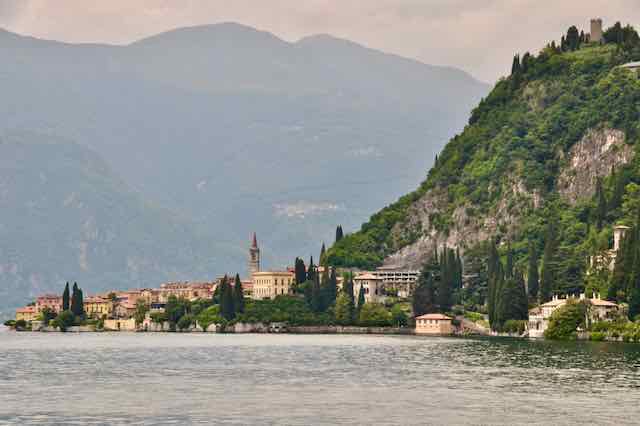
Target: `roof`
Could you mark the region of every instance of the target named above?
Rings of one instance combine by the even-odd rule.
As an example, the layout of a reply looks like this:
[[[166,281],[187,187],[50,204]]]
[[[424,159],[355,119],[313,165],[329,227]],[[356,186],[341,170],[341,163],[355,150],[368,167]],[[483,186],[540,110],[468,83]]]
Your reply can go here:
[[[431,314],[426,314],[415,318],[418,319],[422,319],[441,320],[451,320],[452,318],[447,316],[443,314],[435,313],[429,313]]]
[[[372,274],[373,273],[365,273],[361,275],[355,277],[354,280],[383,280],[383,278]]]
[[[624,64],[619,67],[623,68],[640,68],[640,62],[629,62],[631,63]]]
[[[605,300],[599,299],[590,299],[590,303],[593,305],[598,306],[604,306],[617,307],[617,305],[616,303]]]
[[[36,312],[36,308],[33,306],[28,306],[20,308],[19,308],[15,311],[18,313],[34,313]]]
[[[563,299],[557,298],[559,299],[554,299],[541,305],[543,307],[553,307],[562,305],[566,303],[567,301],[567,299]]]

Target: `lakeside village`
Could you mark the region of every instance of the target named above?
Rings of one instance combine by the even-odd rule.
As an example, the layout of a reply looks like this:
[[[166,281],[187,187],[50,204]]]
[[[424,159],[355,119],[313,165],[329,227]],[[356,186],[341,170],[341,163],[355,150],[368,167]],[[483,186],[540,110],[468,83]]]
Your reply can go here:
[[[260,262],[260,251],[255,233],[250,245],[247,278],[228,275],[209,282],[164,283],[158,288],[108,292],[85,298],[81,287],[67,285],[61,295],[42,295],[29,305],[17,310],[15,319],[4,324],[18,331],[170,331],[229,332],[370,333],[442,335],[472,334],[555,339],[579,339],[640,342],[640,213],[630,227],[615,223],[620,217],[606,215],[622,205],[627,185],[639,194],[638,184],[631,182],[625,172],[612,172],[609,184],[612,194],[608,201],[601,177],[597,179],[592,210],[584,210],[594,217],[594,226],[586,223],[587,237],[579,237],[585,249],[563,252],[560,223],[555,211],[546,221],[546,231],[519,241],[517,249],[512,249],[511,241],[495,239],[461,251],[437,244],[418,271],[388,265],[367,270],[340,267],[338,252],[353,254],[355,247],[365,259],[371,249],[370,240],[349,239],[338,226],[334,246],[326,252],[323,244],[317,266],[297,258],[293,266],[282,270],[262,270]],[[640,38],[633,28],[617,24],[603,33],[601,19],[593,19],[590,34],[580,33],[572,26],[558,47],[553,41],[540,57],[578,51],[581,45],[596,48],[605,43],[640,47]],[[521,59],[515,56],[511,83],[516,82],[536,59],[528,54]],[[640,76],[640,61],[619,66]],[[630,209],[639,211],[637,200],[631,200]],[[629,214],[622,220],[632,223]],[[544,245],[543,254],[535,248]]]
[[[532,307],[528,296],[536,285],[530,273],[526,283],[523,274],[514,271],[509,247],[505,266],[497,254],[496,244],[492,245],[487,263],[489,293],[493,292],[491,281],[501,280],[504,293],[512,295],[492,308],[490,299],[484,313],[469,311],[453,302],[479,278],[473,274],[464,274],[463,262],[458,251],[446,248],[426,263],[421,271],[382,267],[369,271],[342,270],[324,265],[325,247],[321,249],[319,266],[296,259],[295,266],[279,271],[261,269],[259,246],[254,232],[249,252],[248,269],[250,279],[224,276],[210,282],[165,282],[161,287],[109,292],[85,298],[77,283],[70,290],[68,282],[61,295],[49,294],[40,296],[30,305],[17,309],[15,319],[4,324],[18,331],[106,331],[266,333],[270,332],[411,334],[440,336],[453,335],[475,335],[541,338],[554,338],[558,328],[571,334],[577,338],[596,340],[622,340],[622,333],[606,335],[611,326],[626,318],[628,306],[601,299],[599,293],[587,298],[584,294],[563,296],[553,295],[549,301]],[[613,271],[616,257],[630,228],[625,226],[615,226],[613,248],[589,260],[593,268],[603,267]],[[498,330],[489,324],[496,322],[499,315],[510,318]],[[628,336],[625,341],[640,341],[640,330],[634,330],[635,335]],[[342,228],[337,227],[336,242],[342,238]]]

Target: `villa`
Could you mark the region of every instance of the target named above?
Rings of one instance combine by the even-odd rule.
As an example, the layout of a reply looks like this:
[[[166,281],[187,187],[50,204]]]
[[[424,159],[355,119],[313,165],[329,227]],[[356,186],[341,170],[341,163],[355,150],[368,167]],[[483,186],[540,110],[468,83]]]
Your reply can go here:
[[[452,323],[452,318],[442,314],[432,313],[416,317],[416,334],[427,335],[449,335],[453,334],[454,330]]]

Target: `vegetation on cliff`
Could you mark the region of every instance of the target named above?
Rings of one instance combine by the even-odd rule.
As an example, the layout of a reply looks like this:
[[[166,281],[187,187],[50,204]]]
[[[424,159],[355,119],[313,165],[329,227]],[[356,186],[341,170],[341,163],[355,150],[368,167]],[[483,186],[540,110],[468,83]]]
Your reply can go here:
[[[500,256],[504,258],[510,245],[515,267],[528,274],[527,279],[540,285],[531,299],[547,300],[553,292],[574,293],[584,290],[606,294],[610,281],[607,272],[587,275],[588,258],[610,247],[613,224],[633,224],[640,204],[640,156],[636,155],[640,133],[640,81],[636,73],[619,66],[640,59],[640,38],[632,28],[616,25],[606,31],[604,44],[586,44],[584,37],[571,30],[560,44],[551,43],[537,55],[525,54],[514,58],[511,76],[498,81],[491,93],[475,108],[464,131],[449,142],[418,189],[377,213],[355,233],[346,235],[326,252],[327,261],[332,265],[365,268],[378,267],[385,258],[419,241],[431,242],[440,246],[452,241],[464,250],[465,268],[474,264],[474,256],[486,260],[489,256],[489,245],[479,243],[495,238]],[[595,171],[583,182],[575,182],[575,169],[585,158],[572,156],[579,141],[601,139],[606,149],[611,140],[620,141],[605,172]],[[479,303],[486,302],[488,281],[482,278],[470,291]],[[602,152],[587,152],[586,162],[598,157]],[[529,262],[532,255],[541,261]],[[530,277],[533,270],[541,276]],[[618,300],[628,300],[624,293]]]

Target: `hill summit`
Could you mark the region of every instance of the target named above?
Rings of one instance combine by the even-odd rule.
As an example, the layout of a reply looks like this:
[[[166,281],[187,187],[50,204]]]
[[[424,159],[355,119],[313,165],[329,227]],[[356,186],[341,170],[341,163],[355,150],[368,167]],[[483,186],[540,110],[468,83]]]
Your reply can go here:
[[[550,240],[549,227],[553,224],[553,238],[556,244],[554,292],[576,292],[585,288],[589,257],[609,247],[614,224],[634,224],[640,202],[640,162],[637,157],[640,110],[640,82],[634,62],[640,60],[640,38],[634,28],[617,24],[605,31],[594,41],[572,26],[559,42],[551,42],[536,55],[528,53],[514,57],[511,75],[497,82],[490,94],[475,108],[463,132],[451,139],[438,157],[426,180],[414,191],[374,215],[355,233],[346,236],[329,250],[327,256],[329,263],[340,266],[371,268],[382,265],[418,269],[442,247],[456,247],[464,254],[466,266],[473,263],[474,258],[487,259],[486,242],[492,240],[512,246],[517,266],[527,265],[529,244],[540,254]],[[606,288],[606,280],[593,285]]]

